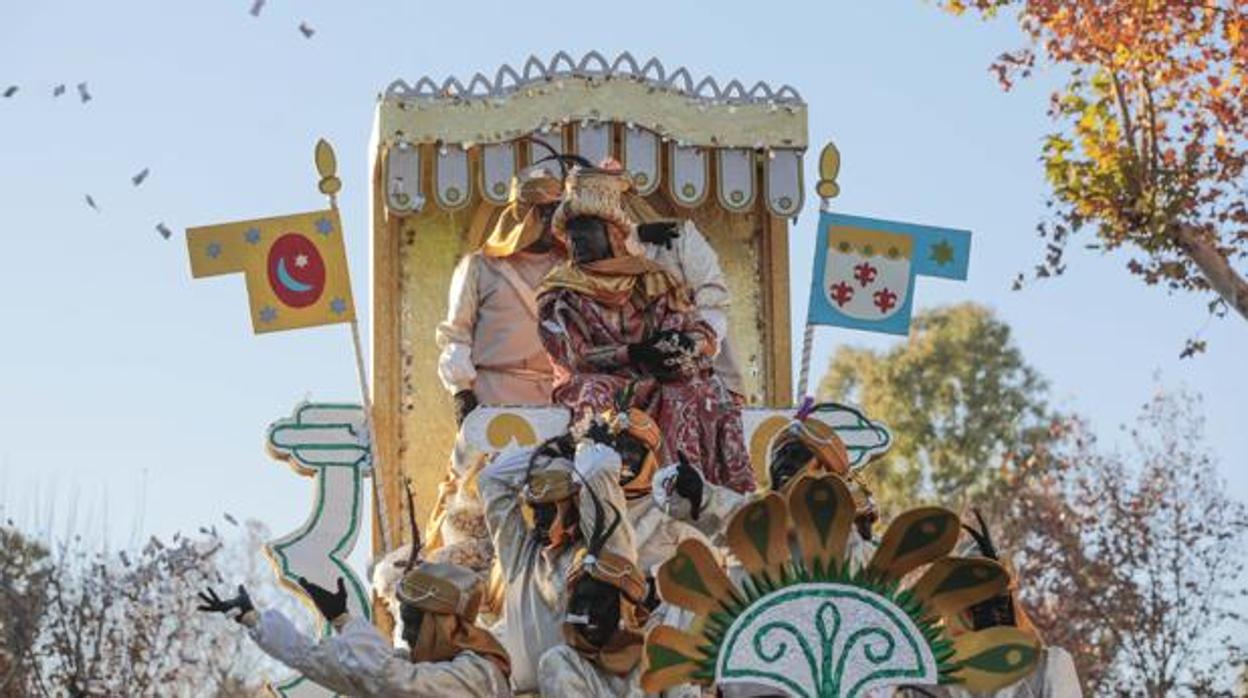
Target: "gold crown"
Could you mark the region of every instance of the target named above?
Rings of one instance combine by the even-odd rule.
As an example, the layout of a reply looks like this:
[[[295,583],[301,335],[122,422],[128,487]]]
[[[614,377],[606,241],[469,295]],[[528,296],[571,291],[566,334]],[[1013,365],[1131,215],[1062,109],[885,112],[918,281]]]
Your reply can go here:
[[[567,220],[580,216],[596,217],[605,221],[613,228],[612,239],[623,242],[631,254],[641,253],[641,249],[636,240],[636,223],[623,207],[623,196],[633,186],[626,172],[594,168],[577,167],[566,178],[563,200],[553,215],[551,225],[556,234],[565,238]]]

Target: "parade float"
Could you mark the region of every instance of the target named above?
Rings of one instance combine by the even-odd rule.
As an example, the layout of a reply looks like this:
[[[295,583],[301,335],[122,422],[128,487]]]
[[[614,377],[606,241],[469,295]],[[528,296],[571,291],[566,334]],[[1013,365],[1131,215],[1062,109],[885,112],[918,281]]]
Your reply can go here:
[[[340,188],[332,147],[319,143],[315,159],[328,209],[191,229],[187,239],[195,277],[244,272],[256,332],[339,322],[351,326],[363,393],[359,404],[300,404],[266,432],[270,453],[310,480],[314,503],[306,525],[268,545],[278,576],[295,594],[301,577],[328,588],[338,576],[348,580],[351,610],[388,627],[386,615],[345,563],[362,528],[365,497],[373,499],[372,554],[377,559],[403,545],[407,518],[430,520],[436,546],[439,507],[470,469],[464,463],[536,443],[569,429],[566,408],[481,404],[457,428],[451,397],[438,381],[435,330],[447,313],[447,290],[460,257],[481,247],[490,228],[513,196],[513,179],[549,151],[622,163],[637,195],[662,216],[693,221],[718,257],[731,296],[726,345],[739,370],[744,440],[753,467],[764,477],[772,440],[789,424],[808,387],[811,340],[816,324],[906,334],[918,275],[965,279],[969,258],[969,232],[832,213],[841,158],[831,142],[819,149],[814,190],[821,212],[800,217],[806,200],[807,106],[795,88],[704,77],[625,53],[611,60],[593,51],[577,59],[563,52],[485,75],[394,81],[379,95],[370,150],[370,383],[346,272],[343,234],[361,244],[363,226],[341,224],[335,200]],[[769,495],[737,517],[730,547],[749,575],[731,583],[707,551],[686,546],[661,569],[658,591],[670,602],[700,616],[692,634],[667,627],[648,640],[645,684],[655,690],[684,682],[729,683],[746,677],[792,695],[849,696],[882,686],[966,681],[991,688],[1015,679],[1035,662],[1039,641],[1027,633],[965,634],[958,613],[1006,588],[1007,577],[998,565],[950,558],[958,531],[957,516],[940,509],[915,510],[892,523],[870,568],[857,575],[843,565],[846,492],[822,479],[802,497]],[[831,405],[819,413],[843,443],[855,474],[892,444],[888,429],[851,406]],[[799,251],[795,260],[815,265],[806,326],[799,334],[790,327],[790,232],[798,223],[818,226],[815,250]],[[321,695],[324,689],[297,677],[274,688],[286,695]],[[786,623],[796,642],[769,641]],[[416,495],[413,513],[404,494],[409,482]],[[797,388],[793,385],[795,347],[800,347]],[[790,556],[789,536],[801,542]],[[906,575],[927,568],[917,582]]]

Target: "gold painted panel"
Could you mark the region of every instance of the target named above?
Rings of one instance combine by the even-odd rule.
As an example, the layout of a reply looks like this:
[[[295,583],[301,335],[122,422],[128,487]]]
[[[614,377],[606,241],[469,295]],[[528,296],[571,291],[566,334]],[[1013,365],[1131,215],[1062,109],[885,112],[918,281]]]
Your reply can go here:
[[[403,531],[402,475],[412,478],[417,497],[418,521],[425,521],[437,495],[438,485],[446,474],[455,433],[451,402],[436,375],[438,351],[434,338],[435,325],[445,316],[450,278],[457,260],[469,249],[470,230],[481,228],[480,199],[460,212],[448,212],[432,207],[411,216],[382,217],[374,225],[374,304],[375,342],[391,342],[397,346],[374,346],[374,375],[377,409],[393,412],[376,416],[378,454],[398,462],[385,465],[385,496],[391,531]],[[692,211],[673,208],[668,201],[656,201],[657,207],[691,218],[716,250],[734,300],[730,316],[730,340],[740,363],[749,405],[789,405],[787,392],[778,400],[774,376],[788,371],[789,339],[767,331],[769,307],[776,307],[775,287],[783,288],[784,320],[787,328],[787,268],[777,270],[768,259],[767,240],[776,221],[760,207],[742,214],[729,213],[711,201]],[[397,264],[385,257],[388,251],[397,256]],[[399,317],[379,317],[384,313],[395,314]]]
[[[597,80],[568,76],[551,82],[526,87],[504,98],[431,99],[425,98],[384,98],[379,105],[378,132],[382,143],[388,145],[399,139],[421,144],[431,142],[483,144],[506,141],[534,131],[549,123],[587,120],[629,122],[694,146],[756,148],[760,147],[799,148],[807,147],[807,114],[805,104],[786,104],[713,102],[635,80]]]

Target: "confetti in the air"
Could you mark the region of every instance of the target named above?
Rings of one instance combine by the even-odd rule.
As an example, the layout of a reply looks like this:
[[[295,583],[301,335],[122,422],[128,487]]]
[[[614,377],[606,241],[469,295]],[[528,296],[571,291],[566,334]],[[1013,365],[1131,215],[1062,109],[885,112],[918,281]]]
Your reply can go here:
[[[254,0],[254,1],[250,10],[250,14],[255,17],[257,17],[260,15],[263,8],[266,0]]]
[[[52,94],[54,98],[62,96],[66,91],[66,86],[63,84],[58,84],[53,90]]]
[[[162,222],[161,222],[156,225],[156,229],[159,233],[165,240],[170,239],[172,235],[172,231]]]
[[[4,91],[3,96],[7,98],[11,97],[18,91],[19,87],[15,85],[9,87]]]
[[[89,93],[86,81],[77,84],[77,89],[82,103],[89,102],[93,96]]]
[[[232,515],[227,512],[223,514],[224,519],[232,525],[237,526],[238,522]]]
[[[139,186],[148,176],[151,168],[145,168],[138,173],[132,176],[131,180],[134,186]]]
[[[307,38],[311,38],[315,34],[315,30],[309,25],[305,22],[301,22],[299,29],[302,34]]]
[[[91,195],[89,194],[84,196],[86,202],[90,207],[98,212],[100,209]]]

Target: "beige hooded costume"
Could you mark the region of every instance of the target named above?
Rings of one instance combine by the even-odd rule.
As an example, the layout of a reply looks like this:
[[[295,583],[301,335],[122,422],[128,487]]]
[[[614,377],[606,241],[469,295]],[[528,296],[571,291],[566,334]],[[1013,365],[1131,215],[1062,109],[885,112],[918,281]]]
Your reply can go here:
[[[395,647],[366,619],[344,614],[335,619],[336,636],[316,640],[299,632],[287,617],[277,610],[251,611],[241,619],[262,651],[320,685],[344,696],[373,696],[418,697],[451,695],[478,698],[507,698],[512,695],[508,680],[508,656],[494,638],[474,624],[481,593],[479,576],[462,566],[443,562],[425,562],[405,572],[395,588],[377,589],[382,598],[416,606],[425,613],[416,647]]]
[[[533,448],[524,448],[501,454],[480,473],[478,484],[485,506],[486,520],[505,582],[502,620],[493,630],[511,657],[512,684],[517,693],[538,691],[538,664],[544,654],[553,647],[565,645],[563,629],[567,599],[566,580],[575,563],[576,546],[560,532],[552,532],[552,544],[542,544],[531,531],[522,514],[522,498],[541,497],[550,501],[570,497],[579,511],[580,526],[575,535],[583,540],[585,522],[593,520],[594,505],[585,487],[567,488],[562,477],[541,476],[526,480]],[[543,471],[579,471],[584,482],[623,512],[626,505],[621,495],[612,495],[609,486],[615,483],[614,492],[618,493],[620,459],[615,451],[601,444],[583,443],[578,446],[573,462],[555,460],[544,466]],[[615,539],[617,545],[636,556],[631,533],[622,527]],[[530,491],[534,486],[554,491],[550,493]]]
[[[539,169],[514,182],[510,204],[503,211],[481,250],[465,256],[454,271],[449,292],[447,317],[435,330],[436,341],[441,351],[438,363],[439,379],[451,394],[471,388],[482,405],[543,405],[551,403],[552,367],[538,338],[536,292],[540,283],[562,257],[557,249],[538,253],[525,250],[540,238],[546,226],[541,207],[558,201],[561,193],[561,181]]]

